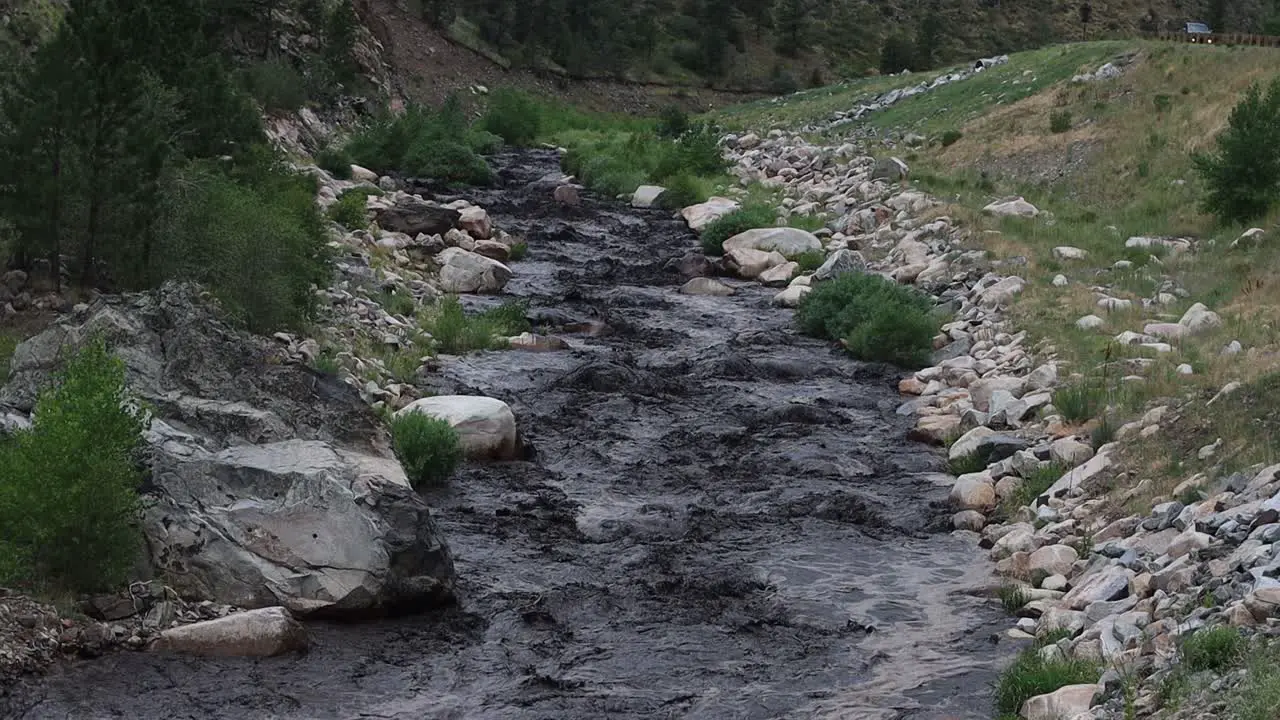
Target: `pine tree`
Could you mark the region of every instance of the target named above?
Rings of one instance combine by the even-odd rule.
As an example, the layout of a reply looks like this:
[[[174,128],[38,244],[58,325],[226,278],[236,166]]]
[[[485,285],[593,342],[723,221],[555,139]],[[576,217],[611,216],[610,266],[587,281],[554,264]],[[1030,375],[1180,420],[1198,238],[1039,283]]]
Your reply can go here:
[[[804,45],[804,37],[809,11],[805,0],[778,0],[774,12],[774,24],[777,32],[778,50],[782,55],[794,56],[802,50]]]
[[[354,56],[357,33],[360,21],[353,4],[352,0],[340,0],[331,12],[327,23],[325,35],[325,51],[331,68],[340,82],[349,82],[355,79],[359,69]]]
[[[943,35],[943,21],[936,8],[930,9],[922,19],[916,38],[915,53],[915,59],[911,66],[912,70],[921,71],[928,70],[934,67],[936,60],[936,51]]]

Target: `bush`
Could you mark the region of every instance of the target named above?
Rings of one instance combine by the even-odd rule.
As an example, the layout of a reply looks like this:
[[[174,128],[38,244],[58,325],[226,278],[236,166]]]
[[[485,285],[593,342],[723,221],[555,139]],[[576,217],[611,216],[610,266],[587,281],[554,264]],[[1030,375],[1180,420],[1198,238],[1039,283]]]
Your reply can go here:
[[[400,290],[389,292],[384,291],[379,298],[379,303],[389,314],[410,317],[415,315],[417,304],[412,295]]]
[[[252,65],[246,72],[245,82],[247,90],[253,98],[257,100],[267,112],[291,112],[302,108],[308,100],[305,79],[288,58],[273,58]]]
[[[940,140],[942,147],[948,147],[956,143],[963,137],[963,133],[961,131],[952,129],[946,131],[941,135]]]
[[[416,489],[441,485],[451,476],[463,459],[463,452],[458,434],[447,421],[416,412],[406,412],[392,420],[392,431],[394,450],[412,485]]]
[[[541,109],[536,101],[525,93],[517,90],[502,88],[493,92],[487,110],[481,121],[483,129],[500,137],[509,144],[515,146],[529,146],[541,132]]]
[[[33,427],[0,446],[0,527],[5,528],[0,547],[0,585],[16,581],[49,583],[62,589],[84,592],[106,589],[125,581],[141,545],[136,525],[141,474],[134,461],[144,424],[139,414],[128,407],[123,362],[109,354],[104,343],[96,340],[72,357],[54,385],[42,391],[35,410]]]
[[[1239,687],[1230,705],[1234,717],[1238,720],[1274,720],[1276,709],[1280,704],[1280,656],[1274,643],[1268,646],[1259,641],[1249,654],[1247,670],[1244,681]]]
[[[763,204],[748,204],[708,224],[702,229],[700,238],[703,251],[708,255],[722,255],[724,251],[722,246],[724,241],[747,230],[765,227],[774,227],[776,220],[776,214],[773,207]]]
[[[707,195],[700,180],[696,176],[689,174],[680,174],[669,179],[666,184],[666,189],[659,198],[659,204],[664,208],[676,210],[704,201]]]
[[[811,250],[803,253],[790,259],[798,263],[801,273],[811,273],[821,267],[826,262],[826,256],[824,252],[820,250]]]
[[[351,165],[353,165],[351,155],[342,147],[329,147],[317,152],[314,158],[317,166],[328,172],[337,179],[348,180],[352,177]]]
[[[656,131],[659,137],[673,139],[678,138],[690,129],[690,120],[688,115],[683,109],[676,105],[667,105],[661,110]]]
[[[528,250],[528,246],[526,242],[522,241],[518,241],[511,246],[509,256],[509,260],[515,262],[522,260],[526,257]]]
[[[1055,463],[1051,463],[1028,474],[1015,492],[1006,497],[1002,505],[1006,517],[1011,515],[1019,508],[1029,504],[1044,493],[1066,473],[1069,469]]]
[[[479,129],[468,127],[466,116],[456,98],[451,98],[436,112],[415,105],[397,116],[386,116],[378,119],[352,136],[345,150],[356,163],[382,174],[401,172],[451,183],[488,184],[492,179],[492,171],[478,153],[496,151],[501,145],[500,138]]]
[[[1231,111],[1227,128],[1215,138],[1215,152],[1194,156],[1193,161],[1208,190],[1203,209],[1226,223],[1249,221],[1265,215],[1280,195],[1280,77],[1264,93],[1257,84],[1249,88],[1243,100]]]
[[[971,453],[948,461],[948,470],[952,475],[959,476],[967,474],[980,472],[986,469],[987,463],[976,453]]]
[[[1095,683],[1100,678],[1100,669],[1094,663],[1080,660],[1045,660],[1039,654],[1039,647],[1032,647],[1021,652],[999,678],[994,694],[997,715],[1016,717],[1025,701],[1031,697],[1052,692],[1069,685]]]
[[[1055,111],[1050,113],[1050,131],[1055,134],[1059,134],[1069,131],[1072,126],[1072,114],[1068,111]]]
[[[441,301],[436,307],[425,312],[420,320],[421,327],[432,336],[437,352],[452,354],[463,354],[473,351],[505,348],[506,338],[528,330],[530,326],[526,318],[526,306],[520,303],[510,302],[473,316],[467,316],[458,299],[451,296]]]
[[[351,188],[344,192],[334,204],[330,206],[327,212],[329,219],[350,230],[362,229],[368,225],[367,204],[367,198],[370,193],[364,188]]]
[[[1153,97],[1153,104],[1157,113],[1163,114],[1169,111],[1172,105],[1172,97],[1167,94],[1158,94]]]
[[[416,141],[405,156],[402,169],[408,174],[437,180],[449,183],[464,183],[474,185],[486,185],[493,181],[493,172],[482,158],[468,148],[459,143],[424,135]]]
[[[1097,417],[1104,407],[1106,392],[1099,381],[1086,378],[1081,381],[1062,387],[1053,393],[1053,405],[1068,422],[1080,424]]]
[[[841,341],[849,353],[861,360],[891,363],[906,367],[917,367],[927,364],[932,350],[932,340],[937,331],[938,321],[933,315],[931,300],[920,293],[876,275],[859,273],[844,275],[818,285],[803,299],[795,315],[803,332],[814,336]]]
[[[1209,671],[1221,671],[1235,665],[1241,658],[1244,650],[1245,640],[1238,630],[1226,626],[1212,629],[1202,629],[1184,638],[1181,644],[1182,661],[1190,672]]]
[[[1011,615],[1015,614],[1025,606],[1029,600],[1028,592],[1024,586],[1016,583],[1006,583],[1001,585],[998,591],[998,596],[1005,611]]]
[[[466,144],[473,152],[484,155],[489,155],[501,151],[504,145],[503,139],[499,136],[484,130],[472,129],[466,133]]]

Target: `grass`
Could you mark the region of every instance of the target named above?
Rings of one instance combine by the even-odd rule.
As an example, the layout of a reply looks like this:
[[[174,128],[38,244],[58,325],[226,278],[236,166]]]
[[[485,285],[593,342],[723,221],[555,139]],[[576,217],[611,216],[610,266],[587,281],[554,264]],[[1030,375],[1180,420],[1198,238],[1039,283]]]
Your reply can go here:
[[[1025,587],[1019,584],[1013,583],[1006,583],[1001,586],[998,592],[998,596],[1005,611],[1011,615],[1014,615],[1024,607],[1028,601],[1028,595]]]
[[[995,710],[1000,718],[1016,718],[1024,702],[1029,698],[1052,692],[1069,685],[1095,683],[1101,675],[1101,666],[1089,661],[1069,659],[1045,660],[1038,651],[1047,644],[1039,643],[1022,651],[1000,677],[994,690]]]
[[[351,230],[365,228],[368,224],[367,197],[373,195],[382,195],[382,190],[366,186],[359,186],[345,190],[335,203],[329,207],[328,212],[329,219]]]
[[[15,335],[0,330],[0,380],[7,377],[11,358],[21,341],[21,339]]]
[[[1250,651],[1246,660],[1247,675],[1241,687],[1237,689],[1229,703],[1233,716],[1239,720],[1272,720],[1275,716],[1276,708],[1280,706],[1280,650],[1275,643],[1264,645],[1260,643]]]
[[[948,467],[951,474],[957,476],[980,472],[986,469],[987,465],[976,453],[971,453],[949,461]]]
[[[509,254],[509,260],[513,262],[522,260],[527,256],[528,246],[525,241],[518,241],[511,246]]]
[[[1017,509],[1028,505],[1046,491],[1069,470],[1057,464],[1052,463],[1028,474],[1016,491],[1004,499],[1002,506],[1002,514],[1007,517],[1012,515]]]
[[[1241,660],[1246,644],[1246,640],[1237,629],[1226,627],[1209,629],[1201,629],[1183,639],[1181,645],[1181,657],[1183,663],[1190,672],[1209,671],[1221,671],[1236,664]]]
[[[474,315],[467,315],[456,297],[451,296],[442,300],[434,307],[426,309],[419,315],[419,326],[431,335],[435,351],[457,355],[477,351],[503,349],[507,344],[507,338],[528,330],[530,326],[526,318],[527,307],[522,303],[510,302]]]
[[[796,312],[796,320],[802,332],[812,336],[839,341],[852,356],[865,361],[890,363],[905,367],[920,367],[927,363],[932,350],[932,340],[939,324],[930,299],[915,290],[901,286],[880,276],[868,274],[847,274],[821,284],[806,296]]]
[[[417,303],[412,295],[398,289],[390,292],[384,291],[379,297],[378,302],[389,314],[398,316],[413,317],[416,313]]]

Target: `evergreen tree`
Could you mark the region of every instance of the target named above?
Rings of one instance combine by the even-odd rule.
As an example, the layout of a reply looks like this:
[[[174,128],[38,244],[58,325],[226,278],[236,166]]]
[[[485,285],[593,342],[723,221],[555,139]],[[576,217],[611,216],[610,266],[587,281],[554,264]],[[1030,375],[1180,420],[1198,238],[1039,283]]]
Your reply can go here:
[[[778,44],[778,50],[781,54],[793,56],[803,49],[805,28],[808,18],[808,9],[806,0],[778,0],[774,13]]]
[[[914,60],[913,56],[915,48],[910,38],[901,34],[894,34],[886,38],[883,45],[880,60],[880,72],[885,75],[894,74],[911,68]]]
[[[331,68],[340,82],[350,82],[358,75],[358,66],[355,60],[354,52],[360,20],[351,0],[340,0],[331,13],[328,19],[325,36],[325,51]]]
[[[934,67],[936,63],[936,52],[943,35],[943,21],[936,8],[930,9],[922,19],[916,38],[914,58],[911,68],[918,71],[928,70]]]

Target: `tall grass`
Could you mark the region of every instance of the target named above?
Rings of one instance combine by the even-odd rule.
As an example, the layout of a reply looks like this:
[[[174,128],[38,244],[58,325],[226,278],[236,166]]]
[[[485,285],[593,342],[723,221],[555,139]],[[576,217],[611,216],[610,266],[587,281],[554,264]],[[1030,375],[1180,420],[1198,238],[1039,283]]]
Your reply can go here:
[[[451,296],[442,300],[434,307],[423,311],[419,318],[420,327],[431,335],[436,351],[451,354],[463,354],[474,351],[506,348],[507,338],[528,330],[530,326],[526,317],[526,305],[516,302],[510,302],[474,315],[467,315],[456,297]]]

